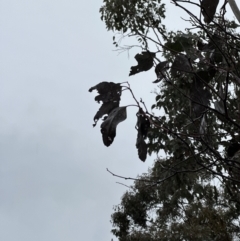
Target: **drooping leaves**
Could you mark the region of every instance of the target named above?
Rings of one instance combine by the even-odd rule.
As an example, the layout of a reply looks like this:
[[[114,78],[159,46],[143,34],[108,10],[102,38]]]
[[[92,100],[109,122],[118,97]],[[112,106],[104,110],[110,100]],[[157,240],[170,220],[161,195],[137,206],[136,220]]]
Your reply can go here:
[[[98,102],[102,101],[103,102],[115,101],[119,101],[121,96],[121,88],[122,88],[120,84],[119,83],[107,82],[102,82],[94,86],[89,89],[89,92],[91,92],[96,89],[98,91],[99,95],[95,97],[95,100]]]
[[[153,62],[155,55],[155,53],[149,52],[145,51],[147,52],[142,52],[141,54],[137,54],[135,57],[136,61],[137,59],[138,65],[136,66],[132,66],[130,71],[129,76],[134,75],[143,71],[147,71],[151,69],[153,66]]]
[[[147,145],[145,141],[142,136],[138,134],[137,138],[136,147],[138,150],[138,155],[140,160],[144,162],[146,160],[147,154]]]
[[[102,106],[100,107],[98,111],[94,117],[94,122],[95,122],[93,126],[95,126],[98,120],[105,115],[107,115],[114,109],[118,107],[119,107],[119,105],[122,89],[121,85],[117,83],[118,84],[111,82],[102,82],[91,88],[90,87],[89,92],[90,92],[96,89],[98,91],[99,95],[95,97],[95,99],[98,103],[102,102]]]
[[[148,131],[150,127],[150,123],[148,118],[143,114],[142,110],[139,110],[139,111],[137,114],[138,119],[137,120],[136,128],[138,131],[137,137],[136,146],[138,150],[138,155],[141,161],[142,159],[143,163],[146,159],[147,155],[147,145],[145,141],[145,139],[147,136]]]
[[[104,145],[106,146],[110,146],[114,140],[114,139],[116,135],[116,129],[118,124],[123,121],[127,118],[126,107],[126,106],[124,107],[118,107],[112,110],[108,116],[105,120],[101,125],[101,131]]]
[[[230,232],[221,213],[218,205],[214,207],[214,199],[217,199],[216,190],[212,187],[205,186],[205,180],[209,181],[212,176],[231,177],[226,167],[231,160],[225,160],[223,148],[229,146],[221,140],[229,140],[229,136],[235,136],[239,131],[239,84],[240,54],[239,34],[230,29],[224,13],[225,4],[213,22],[214,15],[219,1],[211,0],[200,0],[203,16],[193,15],[185,5],[192,4],[199,5],[193,1],[171,1],[186,10],[190,17],[189,22],[193,28],[185,29],[184,33],[177,31],[170,32],[159,24],[158,17],[154,10],[156,1],[136,0],[132,1],[118,0],[104,0],[104,6],[100,11],[108,29],[120,31],[122,36],[136,36],[145,52],[135,56],[138,65],[131,68],[130,76],[152,68],[155,59],[162,58],[172,64],[169,72],[166,66],[157,65],[155,70],[157,77],[156,83],[166,79],[156,91],[157,95],[156,102],[153,106],[165,114],[160,117],[154,113],[154,121],[151,125],[151,130],[147,135],[139,123],[144,122],[144,118],[149,112],[139,114],[138,133],[136,144],[140,159],[144,161],[148,152],[158,153],[163,150],[170,158],[155,168],[153,179],[153,184],[156,189],[154,193],[157,202],[153,203],[146,200],[150,195],[149,186],[149,178],[145,176],[143,182],[138,182],[139,186],[147,184],[144,188],[148,190],[146,195],[137,190],[136,200],[124,199],[123,204],[122,215],[118,215],[114,225],[119,226],[119,230],[114,229],[120,240],[191,240],[195,237],[200,240],[233,240],[221,234]],[[141,231],[137,225],[145,224],[145,209],[146,205],[157,210],[156,216],[158,220],[150,220],[149,225],[155,225],[148,230],[144,225]],[[101,113],[110,113],[112,105],[101,106]],[[217,92],[219,84],[225,87],[223,97]],[[155,52],[157,56],[144,59],[144,53],[150,53]],[[136,228],[132,236],[122,237],[120,233],[127,236],[136,223]],[[112,142],[111,134],[105,136],[105,142]],[[135,96],[132,96],[138,106],[143,104],[137,102]],[[148,134],[148,145],[146,145],[145,138]],[[202,24],[204,16],[204,21],[210,25]],[[236,213],[239,217],[239,206]],[[225,193],[221,200],[225,201]],[[145,236],[146,230],[150,237]],[[137,202],[140,197],[143,202]],[[220,119],[216,110],[220,112]],[[208,166],[207,172],[203,169]],[[232,177],[236,179],[235,172]],[[183,203],[184,208],[179,209]],[[223,226],[227,227],[224,232]],[[198,184],[202,188],[197,188]],[[157,203],[161,199],[161,204]],[[165,180],[169,177],[169,181]],[[122,210],[118,210],[117,214]]]
[[[216,12],[217,7],[219,3],[219,0],[202,0],[201,5],[202,11],[203,17],[204,15],[204,20],[206,23],[210,23],[213,19]]]
[[[97,123],[97,121],[105,115],[107,115],[114,109],[118,107],[119,107],[119,101],[115,101],[117,102],[104,102],[94,117],[94,122]]]
[[[163,61],[159,63],[155,68],[155,72],[157,76],[157,78],[154,82],[153,80],[153,83],[157,83],[161,81],[165,76],[165,73],[169,66],[169,62],[167,61]]]

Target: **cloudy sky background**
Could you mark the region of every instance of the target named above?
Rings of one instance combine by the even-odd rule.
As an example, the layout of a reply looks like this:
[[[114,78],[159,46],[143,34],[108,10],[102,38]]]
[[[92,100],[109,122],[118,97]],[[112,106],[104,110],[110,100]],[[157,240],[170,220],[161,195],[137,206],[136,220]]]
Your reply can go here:
[[[137,98],[142,97],[149,107],[156,97],[151,92],[157,86],[151,83],[156,78],[154,71],[128,77],[130,66],[135,65],[134,56],[138,50],[133,50],[128,58],[127,52],[119,55],[112,44],[112,33],[106,31],[104,23],[100,21],[99,8],[102,4],[102,0],[41,0],[37,1],[23,0],[0,0],[0,122],[0,240],[9,241],[49,241],[110,240],[114,237],[110,232],[111,228],[110,219],[113,205],[118,204],[126,188],[115,182],[119,181],[127,184],[131,183],[113,177],[106,171],[107,167],[116,174],[132,177],[147,171],[156,156],[149,157],[144,164],[138,159],[135,147],[136,135],[135,125],[136,119],[134,108],[128,110],[128,119],[119,125],[114,144],[108,148],[103,145],[100,132],[99,125],[93,128],[93,117],[100,106],[94,100],[95,93],[89,93],[88,89],[102,81],[124,82],[129,81]],[[175,30],[181,28],[180,11],[168,4],[168,28]],[[124,92],[122,105],[133,103],[131,96]]]

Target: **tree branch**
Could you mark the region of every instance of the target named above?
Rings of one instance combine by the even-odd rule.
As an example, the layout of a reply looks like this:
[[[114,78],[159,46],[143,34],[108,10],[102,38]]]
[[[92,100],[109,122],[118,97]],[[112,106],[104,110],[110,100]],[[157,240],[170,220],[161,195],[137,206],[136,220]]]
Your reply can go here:
[[[236,0],[228,0],[230,6],[233,12],[239,23],[240,23],[240,11],[235,1]]]

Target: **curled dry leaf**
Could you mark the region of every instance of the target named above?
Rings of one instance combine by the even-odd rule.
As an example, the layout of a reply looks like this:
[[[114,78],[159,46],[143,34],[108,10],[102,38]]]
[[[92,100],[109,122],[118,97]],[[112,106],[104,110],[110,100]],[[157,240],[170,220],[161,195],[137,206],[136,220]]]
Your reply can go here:
[[[155,72],[157,76],[157,78],[154,82],[153,80],[153,83],[157,83],[161,81],[165,76],[165,73],[166,71],[169,67],[169,63],[168,61],[164,61],[162,62],[161,62],[158,64],[157,65],[155,68]]]
[[[120,84],[119,83],[107,82],[102,82],[91,88],[90,87],[89,92],[91,92],[96,89],[98,91],[99,95],[95,97],[95,100],[98,102],[102,101],[103,102],[115,101],[119,101],[121,96],[121,92],[122,88]]]
[[[210,23],[213,19],[216,12],[217,7],[219,3],[219,0],[202,0],[201,5],[201,10],[204,17],[205,24],[206,23]]]
[[[106,146],[110,146],[114,140],[114,139],[116,135],[116,129],[118,124],[123,121],[127,118],[126,106],[124,107],[118,107],[112,110],[108,116],[105,120],[101,125],[101,131],[104,145]]]
[[[91,88],[89,89],[90,93],[91,91],[96,89],[98,91],[99,95],[95,97],[95,99],[98,103],[102,102],[102,104],[98,111],[94,117],[94,122],[93,126],[96,126],[97,121],[102,117],[105,115],[108,115],[111,111],[119,106],[120,99],[122,91],[122,88],[120,84],[111,82],[102,82]]]
[[[136,128],[138,131],[137,139],[136,144],[136,146],[138,150],[138,155],[140,159],[140,160],[145,161],[147,156],[147,145],[144,139],[147,137],[147,134],[150,127],[150,123],[148,118],[143,114],[141,110],[139,110],[139,112],[137,114],[138,119],[137,120]]]
[[[107,115],[114,109],[118,107],[119,107],[119,101],[115,101],[117,102],[106,102],[102,104],[102,105],[94,117],[94,119],[95,125],[97,122],[97,121],[105,115]]]
[[[147,155],[147,145],[145,141],[142,136],[138,133],[137,139],[136,146],[138,150],[138,155],[140,160],[144,162],[145,162]]]
[[[129,76],[134,75],[138,73],[143,71],[147,71],[151,69],[153,66],[153,62],[155,55],[155,53],[149,52],[142,52],[142,54],[137,54],[135,57],[136,61],[137,59],[138,65],[136,66],[132,66],[130,71]]]

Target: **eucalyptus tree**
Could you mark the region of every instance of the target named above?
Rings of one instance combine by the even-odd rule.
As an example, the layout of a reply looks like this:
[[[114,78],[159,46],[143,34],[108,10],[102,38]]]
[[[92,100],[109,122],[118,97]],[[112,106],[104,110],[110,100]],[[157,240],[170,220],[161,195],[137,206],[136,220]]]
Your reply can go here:
[[[157,225],[167,225],[166,231],[169,235],[175,227],[174,236],[182,227],[189,228],[202,222],[199,218],[203,212],[209,213],[211,221],[208,228],[217,233],[213,226],[216,215],[221,215],[226,222],[218,225],[223,225],[222,234],[227,236],[203,236],[198,240],[228,240],[232,240],[233,226],[239,216],[240,202],[239,194],[240,176],[240,48],[240,34],[236,31],[239,26],[235,21],[226,19],[226,8],[228,1],[210,0],[195,1],[187,0],[172,0],[171,4],[185,12],[184,18],[190,27],[182,31],[169,31],[164,23],[165,13],[165,4],[158,0],[104,0],[103,6],[100,8],[101,18],[105,23],[107,29],[114,32],[113,42],[116,47],[121,50],[130,50],[136,46],[141,50],[135,57],[137,64],[130,67],[129,76],[140,74],[144,71],[155,71],[156,79],[152,82],[158,90],[155,103],[151,105],[151,112],[145,105],[143,101],[136,98],[128,83],[101,82],[88,91],[97,90],[99,94],[94,99],[102,105],[94,117],[94,127],[101,117],[103,121],[100,127],[104,145],[108,146],[112,144],[116,135],[117,124],[127,119],[126,106],[120,106],[122,91],[130,91],[134,101],[128,105],[135,105],[137,118],[136,123],[137,134],[136,146],[139,158],[145,162],[148,153],[158,153],[163,150],[166,159],[157,161],[161,167],[157,176],[147,175],[145,179],[139,178],[144,184],[138,181],[134,186],[133,197],[141,193],[136,185],[143,185],[149,196],[153,188],[156,203],[149,207],[139,210],[138,215],[143,215],[143,223],[138,223],[134,217],[128,218],[125,212],[128,198],[122,198],[122,204],[119,211],[115,211],[113,215],[113,223],[118,226],[122,236],[115,230],[115,234],[123,240],[159,240],[161,229],[157,228],[153,233],[160,234],[159,239],[149,239],[150,229],[141,230],[146,226],[146,210],[158,209],[164,222],[157,221]],[[126,47],[121,44],[126,37],[136,39],[136,45]],[[209,203],[213,197],[208,196],[208,192],[217,193],[221,200],[220,207],[216,198],[212,207]],[[229,1],[235,15],[239,21],[239,10],[235,1]],[[175,196],[176,211],[171,204],[169,209],[164,209],[167,202]],[[192,212],[197,205],[198,215],[195,219],[189,218],[186,212]],[[140,225],[140,228],[129,234],[129,228],[132,221],[136,225]],[[201,186],[204,191],[202,196],[194,189],[196,185]],[[179,236],[177,240],[193,240],[189,237]],[[169,191],[169,186],[174,180],[176,187]],[[160,193],[164,188],[167,192],[161,200]],[[160,220],[156,212],[154,221],[154,226],[149,227],[156,227],[156,220]],[[198,10],[196,15],[191,10],[191,6]],[[140,232],[142,239],[133,237]],[[125,222],[116,221],[117,212],[120,216],[118,218]],[[205,200],[198,201],[199,194]],[[185,203],[180,211],[181,201]],[[218,185],[212,185],[217,180]],[[192,225],[186,226],[189,221]]]

